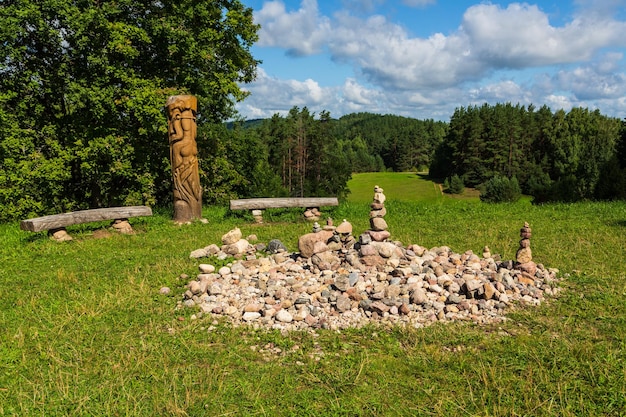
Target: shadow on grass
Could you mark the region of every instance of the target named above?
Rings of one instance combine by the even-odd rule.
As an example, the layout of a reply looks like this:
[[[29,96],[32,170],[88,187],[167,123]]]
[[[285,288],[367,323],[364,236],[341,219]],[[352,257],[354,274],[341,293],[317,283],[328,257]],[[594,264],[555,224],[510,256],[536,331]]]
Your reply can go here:
[[[433,182],[437,184],[442,184],[444,183],[444,179],[440,178],[435,178],[431,177],[428,173],[416,173],[416,176],[423,180]]]

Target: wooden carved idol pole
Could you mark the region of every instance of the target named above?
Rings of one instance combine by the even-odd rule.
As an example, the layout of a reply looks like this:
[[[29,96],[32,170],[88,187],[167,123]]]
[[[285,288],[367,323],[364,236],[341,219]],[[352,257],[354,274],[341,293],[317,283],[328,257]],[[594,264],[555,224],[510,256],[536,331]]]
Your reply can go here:
[[[174,221],[181,223],[188,222],[195,218],[202,218],[202,191],[200,183],[197,154],[196,133],[197,128],[196,123],[197,101],[196,96],[186,95],[170,96],[166,104],[168,119],[168,131],[173,182]]]

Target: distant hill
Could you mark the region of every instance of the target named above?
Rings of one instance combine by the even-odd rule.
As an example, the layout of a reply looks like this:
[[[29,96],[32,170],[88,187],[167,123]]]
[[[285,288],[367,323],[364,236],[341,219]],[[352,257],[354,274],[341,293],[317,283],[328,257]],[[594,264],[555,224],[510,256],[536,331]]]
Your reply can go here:
[[[258,127],[262,124],[265,119],[249,119],[251,120],[238,121],[234,121],[226,122],[225,124],[228,129],[232,129],[233,128],[235,124],[240,124],[245,129],[250,128],[254,128]]]

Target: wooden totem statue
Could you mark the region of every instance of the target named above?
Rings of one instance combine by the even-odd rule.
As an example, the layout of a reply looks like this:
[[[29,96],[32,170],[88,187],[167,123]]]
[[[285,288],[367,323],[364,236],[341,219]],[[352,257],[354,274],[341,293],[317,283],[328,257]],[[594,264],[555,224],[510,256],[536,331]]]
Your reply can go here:
[[[200,184],[197,154],[196,134],[197,128],[196,123],[197,101],[196,96],[186,95],[170,96],[166,104],[168,119],[168,131],[173,182],[174,221],[181,223],[187,222],[195,218],[202,218],[202,189]]]

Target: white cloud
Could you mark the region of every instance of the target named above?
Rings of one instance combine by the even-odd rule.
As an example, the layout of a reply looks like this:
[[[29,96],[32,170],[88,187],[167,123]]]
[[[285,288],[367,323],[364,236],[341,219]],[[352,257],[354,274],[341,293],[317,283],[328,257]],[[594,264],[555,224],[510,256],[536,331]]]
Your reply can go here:
[[[468,8],[457,31],[448,35],[436,33],[427,38],[411,37],[404,28],[377,14],[363,20],[344,12],[337,13],[332,20],[319,14],[316,0],[303,0],[300,9],[289,13],[281,1],[268,2],[256,15],[257,21],[262,23],[259,45],[284,47],[294,55],[317,54],[327,46],[333,60],[354,64],[357,74],[364,75],[372,83],[386,87],[400,89],[439,88],[478,79],[500,68],[526,68],[568,63],[589,59],[601,48],[616,45],[626,45],[626,23],[591,14],[573,20],[563,27],[552,27],[547,15],[536,6],[523,3],[512,3],[505,8],[490,4],[481,4]]]
[[[559,89],[564,90],[571,91],[578,100],[592,100],[612,98],[618,98],[626,95],[626,73],[621,73],[608,71],[616,65],[610,56],[607,61],[602,61],[596,64],[583,66],[574,69],[570,71],[559,71],[554,78],[555,82]]]
[[[283,80],[269,76],[260,67],[258,80],[248,86],[253,95],[237,107],[247,117],[268,117],[277,112],[284,115],[292,106],[307,107],[314,112],[328,110],[334,118],[357,110],[447,120],[457,107],[473,104],[505,102],[541,105],[546,104],[555,110],[560,108],[569,109],[575,106],[600,107],[604,114],[624,114],[626,110],[626,76],[623,53],[614,51],[626,45],[626,23],[615,19],[610,11],[626,4],[626,0],[605,0],[604,7],[586,8],[603,3],[599,0],[577,0],[581,8],[568,22],[557,26],[551,23],[548,14],[536,6],[525,3],[512,3],[504,7],[484,2],[468,8],[456,29],[446,34],[434,33],[427,37],[415,37],[404,27],[378,14],[363,19],[343,10],[329,17],[321,14],[316,0],[303,0],[297,10],[287,10],[283,1],[267,1],[255,15],[255,20],[262,25],[258,46],[283,48],[291,55],[329,55],[334,64],[346,64],[354,68],[354,75],[338,81],[334,87],[322,87],[313,79]],[[374,8],[385,0],[343,0],[344,6]],[[524,69],[535,69],[535,78],[521,81],[514,76]],[[426,5],[431,0],[404,0],[407,5]]]
[[[600,48],[613,45],[626,45],[626,41],[623,36],[626,26],[626,22],[619,22],[591,15],[577,18],[563,27],[555,27],[550,24],[547,15],[534,5],[514,3],[503,9],[498,5],[483,4],[471,7],[465,13],[460,31],[467,35],[472,52],[495,67],[514,68],[524,68],[574,62],[591,58]]]
[[[374,104],[374,99],[377,94],[365,88],[357,83],[356,80],[350,78],[346,80],[346,81],[342,89],[343,96],[346,101],[353,103],[357,105],[370,105]]]
[[[271,117],[274,113],[285,114],[294,106],[303,107],[308,107],[313,111],[318,108],[323,110],[326,103],[335,101],[336,93],[336,88],[322,87],[315,81],[309,78],[303,81],[293,80],[283,80],[268,76],[262,68],[258,68],[256,81],[246,86],[246,90],[251,91],[251,96],[237,106],[240,113],[249,118]]]
[[[261,29],[259,33],[259,46],[277,46],[287,49],[288,53],[297,56],[315,54],[320,52],[328,39],[331,28],[329,18],[320,15],[316,0],[303,0],[299,10],[291,12],[287,11],[283,2],[279,0],[265,3],[262,9],[255,14],[255,22],[261,24]]]
[[[571,108],[575,107],[568,97],[564,95],[548,94],[544,99],[545,104],[554,111],[562,109],[568,112]]]
[[[496,102],[510,102],[514,104],[518,103],[524,105],[530,104],[532,101],[531,93],[515,82],[511,80],[505,80],[475,88],[468,90],[469,96],[474,103],[482,103],[487,102],[491,103]]]

